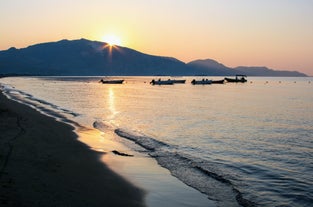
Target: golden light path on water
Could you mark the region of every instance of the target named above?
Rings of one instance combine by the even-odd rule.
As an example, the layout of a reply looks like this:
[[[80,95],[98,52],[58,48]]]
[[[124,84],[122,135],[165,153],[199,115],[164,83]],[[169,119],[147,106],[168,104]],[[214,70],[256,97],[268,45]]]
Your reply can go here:
[[[115,107],[115,95],[114,90],[111,86],[109,89],[108,101],[109,109],[111,113],[110,117],[108,118],[110,119],[114,119],[114,118],[118,112]]]

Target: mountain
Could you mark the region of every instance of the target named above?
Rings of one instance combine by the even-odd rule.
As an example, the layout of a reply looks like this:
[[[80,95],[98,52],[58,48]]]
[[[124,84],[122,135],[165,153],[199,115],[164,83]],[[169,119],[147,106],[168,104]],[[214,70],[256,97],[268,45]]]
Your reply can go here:
[[[176,59],[167,57],[162,57],[144,54],[128,48],[117,46],[110,47],[108,44],[96,41],[91,41],[84,39],[78,40],[63,40],[56,42],[38,44],[21,49],[11,48],[5,51],[0,51],[0,73],[4,74],[8,73],[15,74],[27,74],[50,75],[174,75],[178,73],[186,73],[188,69],[184,63]]]
[[[221,76],[230,75],[236,75],[237,73],[236,71],[232,70],[231,69],[216,61],[211,59],[208,59],[204,60],[197,60],[190,62],[187,64],[191,69],[192,70],[197,71],[197,75],[203,75],[218,76],[223,75]]]
[[[224,65],[214,60],[210,59],[205,59],[207,60],[196,60],[191,62],[186,65],[188,65],[193,69],[198,72],[200,71],[203,72],[199,74],[208,74],[212,76],[229,76],[239,74],[244,74],[250,76],[270,76],[275,77],[273,76],[280,77],[278,76],[285,77],[303,77],[307,76],[306,74],[295,71],[290,71],[276,70],[270,69],[266,67],[253,67],[241,66],[233,68],[227,67]]]
[[[129,48],[118,46],[114,46],[110,47],[107,43],[96,41],[92,41],[85,39],[77,40],[63,40],[56,42],[42,43],[33,45],[26,48],[18,49],[13,47],[8,50],[0,51],[0,74],[4,75],[8,74],[25,75],[69,75],[73,76],[92,75],[113,75],[111,76],[119,75],[123,76],[134,75],[188,75],[227,76],[243,73],[252,76],[304,76],[306,75],[298,72],[282,71],[276,71],[263,67],[245,67],[229,68],[218,62],[210,59],[193,61],[187,64],[174,58],[150,55]]]
[[[307,76],[306,74],[295,71],[290,71],[276,70],[270,69],[266,67],[252,67],[241,66],[234,68],[235,70],[240,71],[241,71],[242,74],[245,74],[249,76],[274,76],[291,77],[302,77]]]

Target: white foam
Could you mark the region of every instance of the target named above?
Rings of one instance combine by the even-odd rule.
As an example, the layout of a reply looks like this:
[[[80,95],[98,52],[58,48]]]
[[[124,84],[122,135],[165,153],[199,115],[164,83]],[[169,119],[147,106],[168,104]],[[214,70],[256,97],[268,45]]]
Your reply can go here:
[[[214,168],[203,167],[211,164],[207,161],[184,154],[175,146],[159,141],[152,137],[146,136],[141,133],[118,128],[114,130],[117,135],[126,139],[130,140],[144,148],[149,155],[157,160],[158,164],[170,171],[172,175],[176,177],[188,185],[207,195],[210,199],[218,202],[220,206],[252,206],[255,204],[242,198],[242,194],[235,188],[231,181],[224,177],[224,175],[218,174],[219,170],[214,171]],[[103,130],[107,127],[105,123],[97,122],[93,125]]]

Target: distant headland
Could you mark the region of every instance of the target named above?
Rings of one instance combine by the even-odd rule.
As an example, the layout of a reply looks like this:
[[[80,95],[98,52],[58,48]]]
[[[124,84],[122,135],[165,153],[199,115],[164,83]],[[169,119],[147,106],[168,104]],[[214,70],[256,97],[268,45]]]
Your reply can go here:
[[[266,67],[249,67],[243,66],[232,68],[226,66],[211,59],[201,60],[197,60],[187,63],[171,57],[165,57],[146,54],[140,52],[129,48],[118,46],[112,46],[103,42],[83,39],[77,40],[63,40],[55,42],[42,43],[29,46],[28,48],[17,49],[13,47],[7,50],[0,51],[0,75],[4,76],[12,74],[17,75],[37,75],[70,76],[153,76],[157,75],[176,76],[230,76],[238,74],[243,74],[251,76],[271,76],[294,77],[303,77],[308,75],[295,71],[272,70]]]

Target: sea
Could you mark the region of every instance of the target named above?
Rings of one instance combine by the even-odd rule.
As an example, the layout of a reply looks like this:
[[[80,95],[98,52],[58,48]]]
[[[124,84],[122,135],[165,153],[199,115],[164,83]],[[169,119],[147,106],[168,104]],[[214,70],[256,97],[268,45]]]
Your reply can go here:
[[[227,206],[231,203],[241,206],[313,206],[313,77],[248,77],[248,82],[205,85],[192,85],[190,80],[206,78],[218,80],[224,77],[105,77],[109,79],[124,79],[124,84],[102,84],[98,82],[102,77],[8,77],[0,79],[1,89],[7,97],[28,105],[58,120],[96,129],[102,131],[110,130],[122,139],[134,143],[133,149],[146,154],[155,159],[159,165],[169,170],[173,176],[200,192],[206,194],[208,198],[217,202],[219,206]],[[150,85],[150,80],[159,78],[166,79],[186,79],[186,84],[162,85]]]

